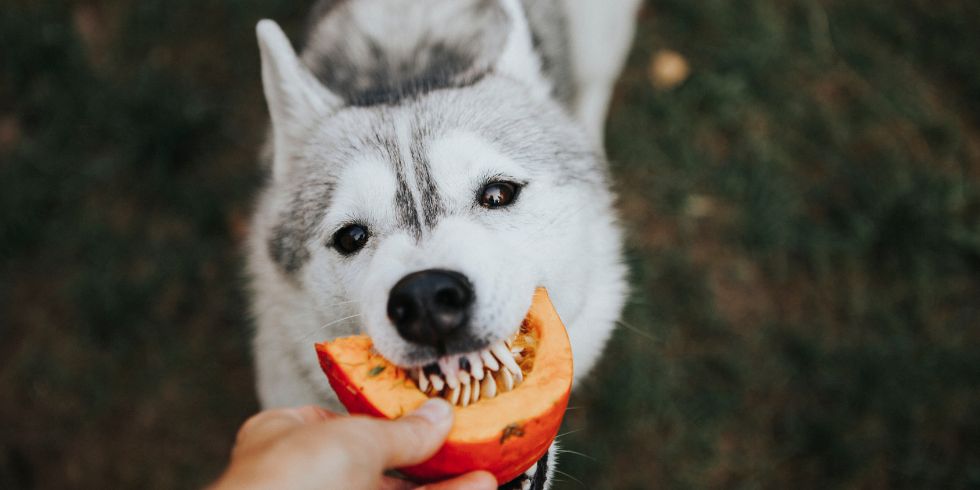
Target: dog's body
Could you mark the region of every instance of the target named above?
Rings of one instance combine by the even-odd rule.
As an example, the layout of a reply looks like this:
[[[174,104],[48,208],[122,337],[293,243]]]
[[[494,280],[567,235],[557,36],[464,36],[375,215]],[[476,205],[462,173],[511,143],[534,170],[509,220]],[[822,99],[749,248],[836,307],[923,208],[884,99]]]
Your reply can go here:
[[[626,290],[620,243],[601,143],[607,104],[630,43],[638,0],[472,0],[321,0],[314,9],[307,44],[299,59],[275,24],[265,20],[257,27],[263,59],[263,81],[272,119],[271,176],[256,211],[248,245],[257,332],[254,343],[260,401],[265,407],[322,403],[339,409],[313,354],[312,342],[360,332],[371,335],[379,352],[404,368],[458,361],[510,335],[521,322],[536,286],[546,286],[572,340],[577,379],[589,371],[619,316]],[[469,301],[450,330],[419,333],[394,316],[390,292],[417,271],[457,275]]]

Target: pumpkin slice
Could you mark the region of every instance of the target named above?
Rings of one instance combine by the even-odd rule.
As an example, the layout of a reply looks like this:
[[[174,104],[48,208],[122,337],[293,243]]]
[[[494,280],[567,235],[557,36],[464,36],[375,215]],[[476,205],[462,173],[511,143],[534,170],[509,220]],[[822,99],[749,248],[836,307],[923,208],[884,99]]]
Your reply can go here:
[[[531,307],[520,329],[507,343],[514,354],[523,379],[510,390],[501,389],[491,398],[477,398],[465,407],[456,401],[454,425],[444,445],[430,460],[418,465],[399,469],[406,475],[420,481],[440,480],[476,470],[492,472],[501,484],[511,480],[530,467],[544,455],[557,433],[567,406],[573,375],[572,354],[567,334],[544,289],[540,287],[535,293]],[[411,374],[387,361],[373,349],[371,339],[366,336],[350,336],[315,345],[320,363],[338,397],[350,413],[393,419],[415,410],[431,396],[450,397],[448,386],[437,390],[429,383],[425,394],[419,389],[419,370]],[[495,381],[504,384],[498,373]],[[496,374],[487,367],[487,375]],[[506,369],[502,364],[499,371]]]

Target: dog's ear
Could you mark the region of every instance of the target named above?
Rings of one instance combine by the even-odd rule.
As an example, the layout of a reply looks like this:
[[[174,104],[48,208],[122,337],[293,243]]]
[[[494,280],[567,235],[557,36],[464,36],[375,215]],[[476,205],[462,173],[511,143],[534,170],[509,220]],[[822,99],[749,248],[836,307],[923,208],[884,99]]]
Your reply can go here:
[[[289,155],[287,150],[316,121],[336,110],[343,101],[323,86],[297,56],[290,42],[276,22],[266,19],[259,22],[255,28],[261,53],[262,79],[272,124],[274,152],[273,178],[281,178],[287,171]]]
[[[545,98],[549,96],[551,87],[543,75],[541,69],[541,62],[534,48],[531,31],[524,8],[519,0],[499,0],[502,7],[509,19],[509,32],[502,52],[495,65],[495,71],[523,82],[531,88],[533,95]]]

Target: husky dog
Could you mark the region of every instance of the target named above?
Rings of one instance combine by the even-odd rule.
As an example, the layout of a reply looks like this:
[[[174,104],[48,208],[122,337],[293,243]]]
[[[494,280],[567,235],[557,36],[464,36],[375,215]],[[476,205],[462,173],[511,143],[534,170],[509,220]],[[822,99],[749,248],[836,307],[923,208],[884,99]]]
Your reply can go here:
[[[370,334],[378,352],[397,365],[451,384],[462,369],[494,362],[493,353],[521,325],[537,286],[545,286],[570,335],[578,380],[588,372],[600,354],[624,303],[626,288],[620,238],[602,145],[602,131],[612,88],[629,48],[638,0],[322,0],[314,7],[304,51],[298,56],[277,24],[267,19],[257,24],[264,90],[271,116],[269,175],[251,226],[248,257],[257,330],[254,342],[259,400],[266,407],[305,404],[338,405],[319,368],[311,343],[357,333]],[[553,451],[509,487],[544,488],[555,460]]]

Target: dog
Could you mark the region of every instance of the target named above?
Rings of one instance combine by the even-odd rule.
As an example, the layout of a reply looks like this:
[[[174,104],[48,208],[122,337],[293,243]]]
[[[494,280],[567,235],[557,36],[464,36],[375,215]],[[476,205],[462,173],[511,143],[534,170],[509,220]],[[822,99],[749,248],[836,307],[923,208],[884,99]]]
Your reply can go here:
[[[262,19],[256,27],[261,57],[261,77],[272,124],[264,156],[269,172],[250,227],[247,256],[255,325],[254,353],[259,401],[265,407],[318,404],[340,409],[319,368],[312,342],[359,333],[369,334],[379,354],[408,371],[453,377],[462,358],[479,362],[521,325],[536,287],[545,286],[570,335],[577,381],[592,368],[621,313],[627,291],[621,239],[601,136],[612,91],[631,43],[638,0],[322,0],[313,6],[304,48],[298,55],[276,22]],[[554,445],[548,455],[505,488],[548,488],[555,459]]]

